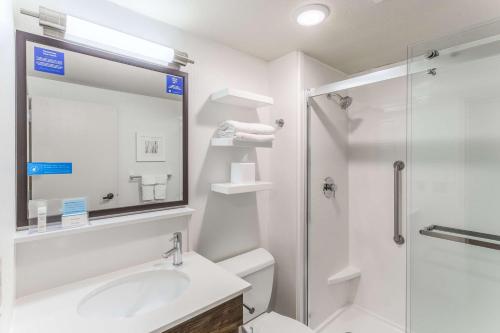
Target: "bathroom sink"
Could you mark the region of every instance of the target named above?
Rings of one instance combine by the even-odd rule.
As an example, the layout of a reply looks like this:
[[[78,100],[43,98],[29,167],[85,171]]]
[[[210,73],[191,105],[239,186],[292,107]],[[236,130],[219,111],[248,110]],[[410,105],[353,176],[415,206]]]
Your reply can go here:
[[[91,318],[128,318],[144,314],[150,312],[171,302],[183,294],[189,285],[190,281],[189,277],[184,273],[174,270],[154,270],[134,274],[112,281],[105,285],[93,291],[82,299],[78,306],[78,312],[81,316]]]

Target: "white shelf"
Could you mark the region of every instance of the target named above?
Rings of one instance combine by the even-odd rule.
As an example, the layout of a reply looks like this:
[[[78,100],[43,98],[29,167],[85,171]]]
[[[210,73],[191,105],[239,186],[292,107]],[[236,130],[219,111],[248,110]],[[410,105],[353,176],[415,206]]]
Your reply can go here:
[[[236,194],[253,192],[269,190],[273,187],[271,182],[258,181],[254,183],[242,184],[224,183],[220,183],[212,184],[211,187],[212,191],[216,192],[230,195],[231,194]]]
[[[65,229],[59,228],[42,233],[32,232],[28,230],[20,231],[16,232],[14,239],[14,243],[23,243],[58,237],[89,232],[118,227],[141,223],[151,222],[191,215],[195,210],[188,207],[180,207],[182,208],[177,208],[133,214],[113,217],[93,220],[91,220],[89,225],[78,227]]]
[[[236,141],[232,138],[212,138],[211,143],[212,146],[225,147],[250,147],[248,148],[257,147],[272,148],[273,143],[271,142],[262,143],[246,142]]]
[[[235,89],[227,88],[211,95],[211,100],[216,102],[243,107],[250,108],[258,108],[273,105],[275,101],[270,97],[249,92]]]
[[[360,269],[352,266],[349,266],[337,273],[328,278],[328,285],[332,285],[341,283],[350,280],[357,278],[361,276],[361,272]]]

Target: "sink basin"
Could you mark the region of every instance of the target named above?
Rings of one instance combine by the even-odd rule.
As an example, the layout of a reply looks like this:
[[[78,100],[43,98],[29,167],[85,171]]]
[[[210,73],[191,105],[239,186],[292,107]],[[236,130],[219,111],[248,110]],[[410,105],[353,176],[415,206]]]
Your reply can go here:
[[[90,318],[128,318],[144,314],[166,305],[182,295],[189,285],[190,281],[188,276],[180,271],[172,270],[155,270],[142,272],[131,275],[112,281],[88,294],[78,305],[78,313],[82,316]]]

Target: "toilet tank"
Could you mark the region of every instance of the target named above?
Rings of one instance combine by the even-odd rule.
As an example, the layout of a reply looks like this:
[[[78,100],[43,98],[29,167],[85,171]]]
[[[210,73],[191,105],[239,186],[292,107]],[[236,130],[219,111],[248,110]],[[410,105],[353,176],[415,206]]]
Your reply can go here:
[[[243,301],[245,305],[256,310],[251,314],[246,308],[243,309],[244,319],[245,323],[260,315],[268,310],[272,292],[274,273],[274,267],[275,261],[271,254],[263,248],[261,248],[233,257],[218,263],[222,267],[250,283],[252,287],[248,292],[243,293]]]

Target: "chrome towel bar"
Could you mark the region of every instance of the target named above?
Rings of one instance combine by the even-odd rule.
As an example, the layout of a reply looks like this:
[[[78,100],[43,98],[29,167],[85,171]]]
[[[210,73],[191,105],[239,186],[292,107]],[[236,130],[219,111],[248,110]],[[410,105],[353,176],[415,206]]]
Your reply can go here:
[[[489,240],[496,241],[500,242],[500,236],[484,233],[460,229],[436,225],[432,225],[420,230],[419,233],[422,235],[437,238],[465,244],[487,248],[496,250],[500,250],[500,244],[493,243],[482,240],[471,238],[462,237],[450,234],[455,234],[468,236],[477,238],[481,238]],[[446,232],[442,233],[436,231]]]
[[[142,179],[142,175],[135,175],[131,174],[130,176],[129,174],[129,181],[141,180]],[[171,174],[167,174],[167,179],[171,179],[169,178],[173,175]]]

